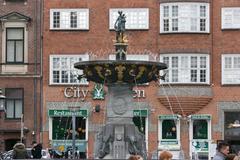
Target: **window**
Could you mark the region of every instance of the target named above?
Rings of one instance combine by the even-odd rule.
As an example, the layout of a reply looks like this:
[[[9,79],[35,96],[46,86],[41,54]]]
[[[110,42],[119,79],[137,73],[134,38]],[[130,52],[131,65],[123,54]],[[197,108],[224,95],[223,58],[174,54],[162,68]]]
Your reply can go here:
[[[50,29],[57,30],[88,30],[89,28],[89,9],[51,9],[50,12]]]
[[[208,139],[208,124],[207,120],[194,120],[193,123],[193,139]]]
[[[9,63],[23,63],[24,61],[24,28],[6,28],[6,62]]]
[[[239,29],[240,27],[240,7],[224,7],[226,8],[222,8],[222,29]]]
[[[137,55],[131,54],[127,54],[127,55],[126,59],[129,60],[136,60],[145,61],[149,61],[149,55],[143,55],[135,54]],[[116,55],[112,55],[114,54],[110,55],[109,56],[109,60],[116,60]]]
[[[185,32],[192,32],[209,33],[209,4],[207,3],[163,3],[161,4],[160,5],[160,33]]]
[[[72,140],[72,117],[53,117],[52,124],[52,139],[55,140]],[[84,117],[76,117],[76,139],[79,140],[85,140],[86,138],[86,118]]]
[[[82,70],[75,69],[74,67],[74,63],[81,61],[85,61],[89,60],[89,56],[87,55],[51,55],[50,58],[50,84],[88,84],[87,80],[84,78],[82,78],[79,82],[78,77],[78,76],[83,74]]]
[[[113,9],[110,9],[109,12],[109,26],[110,29],[114,29],[114,25],[116,21],[118,16],[119,16],[118,11],[123,11],[123,12],[126,16],[126,29],[137,29],[135,30],[142,29],[149,29],[149,9],[147,8],[117,8]]]
[[[222,84],[240,84],[240,54],[232,54],[230,55],[222,55]]]
[[[5,90],[6,100],[6,118],[12,119],[16,119],[21,118],[23,111],[23,89],[18,89],[8,88]]]
[[[166,73],[165,81],[160,81],[163,83],[199,83],[208,84],[209,82],[209,55],[203,54],[164,54],[160,55],[160,61],[168,65],[168,69],[161,71]]]
[[[163,120],[162,123],[162,139],[177,139],[177,131],[176,124],[175,120]]]

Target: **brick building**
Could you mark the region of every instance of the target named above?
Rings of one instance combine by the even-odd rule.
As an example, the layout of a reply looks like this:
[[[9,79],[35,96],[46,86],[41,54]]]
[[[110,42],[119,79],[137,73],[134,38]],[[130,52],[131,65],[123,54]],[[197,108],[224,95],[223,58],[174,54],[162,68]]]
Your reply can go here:
[[[40,65],[41,56],[40,37],[40,31],[41,5],[40,0],[0,0],[0,29],[1,27],[0,36],[0,85],[6,98],[5,112],[0,112],[0,151],[11,150],[14,144],[22,139],[27,146],[30,147],[33,140],[39,140],[40,127],[40,102],[41,98],[40,91],[40,82],[41,78]],[[21,128],[23,131],[23,136],[21,136]]]
[[[105,121],[105,109],[107,97],[107,88],[102,88],[106,91],[105,100],[94,96],[94,91],[99,91],[101,87],[91,82],[90,83],[82,79],[80,83],[75,76],[82,73],[73,68],[74,63],[81,60],[106,59],[112,59],[114,51],[113,41],[115,37],[114,26],[118,10],[122,10],[127,16],[126,26],[129,43],[127,59],[146,60],[157,60],[165,63],[170,67],[166,72],[166,80],[159,83],[153,82],[135,88],[136,105],[133,106],[134,122],[145,135],[149,155],[167,148],[172,151],[176,157],[183,152],[186,158],[203,157],[213,157],[218,140],[227,140],[232,146],[233,151],[240,151],[239,130],[240,107],[239,102],[240,95],[239,82],[240,55],[239,38],[240,34],[239,30],[240,2],[232,0],[177,0],[121,0],[71,1],[67,0],[55,1],[44,0],[43,57],[43,128],[42,139],[45,147],[51,147],[62,151],[72,144],[69,136],[71,131],[71,107],[80,107],[76,121],[78,138],[76,143],[83,157],[93,157],[95,136]]]

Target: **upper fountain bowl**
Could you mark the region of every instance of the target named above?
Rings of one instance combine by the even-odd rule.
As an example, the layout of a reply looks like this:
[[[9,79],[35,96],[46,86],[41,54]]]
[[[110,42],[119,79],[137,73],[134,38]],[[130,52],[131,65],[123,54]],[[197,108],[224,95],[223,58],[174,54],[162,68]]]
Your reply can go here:
[[[163,63],[152,61],[144,61],[124,60],[100,60],[96,61],[84,61],[73,64],[75,68],[83,70],[83,74],[88,81],[92,81],[97,83],[106,84],[118,83],[139,84],[147,83],[158,79],[159,77],[159,70],[167,69],[167,65]]]

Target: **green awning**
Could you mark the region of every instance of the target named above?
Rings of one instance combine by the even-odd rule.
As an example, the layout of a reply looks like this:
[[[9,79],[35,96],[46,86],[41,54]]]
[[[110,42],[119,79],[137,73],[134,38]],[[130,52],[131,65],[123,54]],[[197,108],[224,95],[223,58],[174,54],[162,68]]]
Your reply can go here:
[[[199,119],[210,120],[211,119],[211,115],[207,114],[194,114],[196,115],[191,115],[191,119],[194,120],[201,120]]]
[[[178,119],[179,119],[179,116],[177,115],[160,115],[159,118],[161,120],[168,120],[168,119],[170,120],[175,119],[173,120]]]
[[[73,114],[78,117],[88,117],[88,110],[78,110],[74,111],[68,110],[48,110],[48,115],[51,117],[68,117],[73,115]]]
[[[148,115],[148,110],[147,109],[144,109],[140,110],[133,110],[133,116],[135,117],[139,116],[140,117],[147,117]]]

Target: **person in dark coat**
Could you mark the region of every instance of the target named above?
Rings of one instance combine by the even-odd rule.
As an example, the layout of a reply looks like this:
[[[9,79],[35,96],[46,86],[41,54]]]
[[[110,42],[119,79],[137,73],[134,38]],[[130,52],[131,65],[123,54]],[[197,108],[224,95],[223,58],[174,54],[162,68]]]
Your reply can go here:
[[[22,143],[16,143],[13,148],[13,159],[25,159],[29,158],[27,152],[27,151],[24,144]]]
[[[36,142],[33,142],[33,147],[31,151],[32,153],[33,159],[41,159],[42,157],[42,144],[39,143],[38,145]]]

